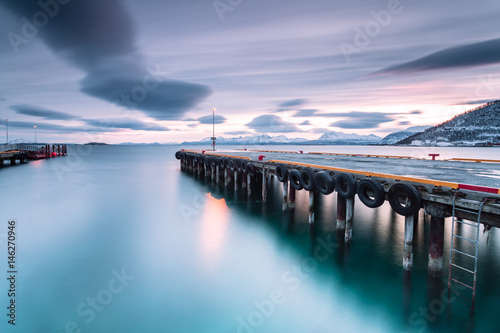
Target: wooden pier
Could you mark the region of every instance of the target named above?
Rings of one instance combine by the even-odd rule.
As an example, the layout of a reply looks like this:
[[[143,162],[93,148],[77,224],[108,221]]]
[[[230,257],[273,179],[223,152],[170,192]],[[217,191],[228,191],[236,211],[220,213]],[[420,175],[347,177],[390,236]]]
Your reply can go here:
[[[226,151],[180,150],[175,155],[180,162],[181,170],[210,178],[217,183],[223,182],[226,187],[233,185],[235,190],[245,189],[250,197],[252,185],[261,187],[263,204],[265,204],[270,177],[276,177],[283,185],[283,197],[281,209],[284,213],[295,208],[296,191],[304,190],[309,192],[309,223],[315,223],[315,194],[328,195],[337,191],[337,220],[331,222],[336,224],[337,232],[343,233],[346,245],[353,240],[353,216],[355,195],[368,208],[378,208],[387,201],[395,212],[405,217],[403,265],[405,271],[411,271],[413,264],[413,232],[420,212],[430,216],[429,273],[438,276],[442,274],[443,266],[445,218],[451,217],[452,228],[457,224],[467,224],[475,228],[476,239],[464,238],[452,232],[449,262],[449,287],[453,280],[473,290],[472,303],[474,303],[480,226],[484,225],[486,229],[500,226],[500,161],[456,158],[449,160],[419,159],[408,156],[346,154],[326,153],[307,153],[291,151],[245,150]],[[454,248],[454,237],[475,243],[476,253],[468,254]],[[463,283],[454,278],[456,274],[453,267],[473,274],[474,282]],[[474,267],[466,268],[457,265],[454,260],[461,254],[475,259]]]
[[[17,160],[21,164],[27,163],[28,160],[45,159],[68,155],[67,154],[67,146],[64,144],[11,144],[0,146],[0,167],[6,165],[5,161],[9,161],[11,165],[16,165]]]

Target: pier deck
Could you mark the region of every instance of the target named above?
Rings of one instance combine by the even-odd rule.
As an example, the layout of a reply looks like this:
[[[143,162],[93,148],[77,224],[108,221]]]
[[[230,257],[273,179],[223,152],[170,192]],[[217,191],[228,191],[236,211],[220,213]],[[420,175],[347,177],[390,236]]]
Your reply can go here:
[[[414,158],[407,156],[366,155],[325,153],[304,153],[289,151],[284,152],[265,150],[220,150],[216,151],[184,150],[194,156],[212,156],[218,158],[243,159],[254,164],[259,172],[265,171],[272,175],[276,175],[276,166],[281,164],[290,169],[299,169],[310,168],[316,172],[324,170],[331,173],[333,178],[337,173],[344,173],[352,175],[357,182],[368,178],[376,180],[382,184],[386,193],[394,183],[408,184],[418,189],[423,202],[423,207],[430,211],[440,210],[441,215],[451,216],[454,202],[456,206],[478,212],[482,202],[486,201],[483,207],[482,221],[500,228],[500,163],[495,160],[463,160],[459,159],[449,160],[429,160]],[[473,219],[472,215],[461,212],[456,214],[459,218]]]

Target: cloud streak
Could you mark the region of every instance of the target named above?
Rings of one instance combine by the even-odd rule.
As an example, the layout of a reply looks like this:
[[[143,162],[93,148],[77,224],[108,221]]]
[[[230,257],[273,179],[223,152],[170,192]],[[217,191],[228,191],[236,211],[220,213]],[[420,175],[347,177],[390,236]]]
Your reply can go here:
[[[451,47],[417,59],[412,61],[388,67],[374,74],[400,74],[413,73],[434,70],[465,67],[470,67],[500,63],[500,38],[486,41]]]
[[[50,110],[35,106],[23,104],[21,105],[13,105],[9,107],[18,113],[18,114],[27,115],[31,116],[38,117],[48,120],[70,120],[79,119],[79,117],[68,113]]]
[[[279,117],[274,115],[263,115],[255,118],[250,122],[246,124],[247,127],[252,129],[260,133],[282,133],[301,132],[303,131],[294,124],[290,122],[285,121]]]

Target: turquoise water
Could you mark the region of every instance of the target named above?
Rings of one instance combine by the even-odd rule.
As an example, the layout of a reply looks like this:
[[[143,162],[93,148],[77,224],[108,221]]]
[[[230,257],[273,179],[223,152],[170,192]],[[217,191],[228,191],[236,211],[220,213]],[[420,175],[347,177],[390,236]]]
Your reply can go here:
[[[72,148],[68,157],[30,162],[26,165],[0,168],[0,247],[4,253],[0,258],[1,275],[7,277],[7,220],[15,218],[17,231],[16,250],[17,275],[16,326],[7,324],[8,282],[4,277],[0,284],[1,332],[374,332],[497,332],[498,326],[492,313],[500,304],[500,258],[498,230],[491,230],[489,245],[481,235],[478,287],[475,316],[457,299],[448,304],[446,289],[447,274],[437,278],[428,277],[427,270],[429,221],[420,216],[414,249],[414,267],[411,276],[403,274],[402,263],[404,219],[392,213],[388,203],[377,209],[369,209],[357,200],[355,204],[353,239],[350,246],[345,246],[335,229],[336,195],[317,198],[316,224],[309,226],[307,214],[308,196],[304,191],[297,192],[297,207],[294,214],[281,214],[281,185],[275,180],[270,184],[268,202],[262,204],[259,187],[255,187],[251,198],[180,171],[173,154],[180,147],[95,146]],[[400,148],[378,147],[324,147],[301,147],[306,150],[365,153],[376,151],[385,154],[401,153]],[[440,148],[445,157],[491,157],[491,148],[470,149]],[[445,271],[447,266],[450,229],[447,223],[445,241]],[[405,154],[421,155],[429,152],[421,148],[406,148]]]

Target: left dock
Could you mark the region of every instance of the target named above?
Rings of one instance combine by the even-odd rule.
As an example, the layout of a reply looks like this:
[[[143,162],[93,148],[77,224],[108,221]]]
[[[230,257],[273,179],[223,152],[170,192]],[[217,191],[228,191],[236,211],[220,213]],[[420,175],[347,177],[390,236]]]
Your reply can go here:
[[[18,161],[21,164],[27,163],[29,160],[53,158],[67,155],[67,145],[63,144],[47,144],[7,144],[0,146],[0,167],[9,164],[4,161],[9,161],[10,165],[16,165]]]

